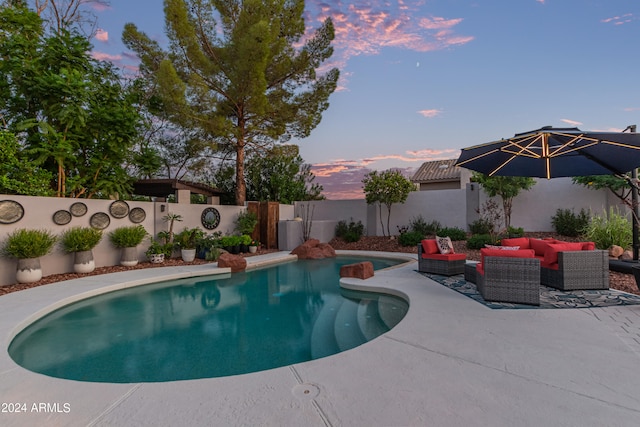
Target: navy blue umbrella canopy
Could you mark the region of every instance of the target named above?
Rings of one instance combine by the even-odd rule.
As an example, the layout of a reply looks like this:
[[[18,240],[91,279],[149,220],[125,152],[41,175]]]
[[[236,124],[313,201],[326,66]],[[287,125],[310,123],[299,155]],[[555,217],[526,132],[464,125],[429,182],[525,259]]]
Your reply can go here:
[[[586,132],[576,128],[560,128],[544,127],[537,130],[518,134],[510,138],[462,149],[456,165],[491,176],[521,176],[547,178],[595,175],[622,175],[640,166],[640,133],[606,132]]]

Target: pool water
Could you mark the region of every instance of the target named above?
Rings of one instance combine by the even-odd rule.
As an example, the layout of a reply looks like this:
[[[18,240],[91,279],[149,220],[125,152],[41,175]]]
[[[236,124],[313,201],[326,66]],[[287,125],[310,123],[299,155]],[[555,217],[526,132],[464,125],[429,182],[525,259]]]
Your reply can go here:
[[[10,357],[24,368],[50,376],[81,381],[123,383],[168,381],[236,375],[264,370],[325,357],[356,347],[390,330],[404,317],[408,308],[407,301],[393,296],[340,290],[339,270],[342,265],[358,262],[363,258],[339,257],[334,259],[297,261],[243,273],[176,280],[111,292],[75,303],[53,312],[30,325],[13,340],[9,348]],[[399,263],[394,260],[372,260],[375,270]]]

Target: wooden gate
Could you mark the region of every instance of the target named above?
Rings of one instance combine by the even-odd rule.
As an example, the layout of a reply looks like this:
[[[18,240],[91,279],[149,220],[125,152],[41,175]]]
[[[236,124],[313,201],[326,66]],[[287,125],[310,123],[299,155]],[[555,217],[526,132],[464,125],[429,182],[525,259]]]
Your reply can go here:
[[[252,239],[259,239],[263,246],[268,249],[278,249],[277,234],[277,227],[279,219],[279,202],[248,202],[247,207],[248,211],[253,212],[258,216],[258,224],[252,235]]]

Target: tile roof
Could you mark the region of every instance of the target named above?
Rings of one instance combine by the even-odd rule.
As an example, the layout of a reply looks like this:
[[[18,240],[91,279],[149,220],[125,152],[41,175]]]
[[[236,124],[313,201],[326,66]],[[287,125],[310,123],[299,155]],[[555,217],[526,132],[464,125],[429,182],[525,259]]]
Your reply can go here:
[[[459,180],[461,176],[461,171],[459,167],[454,166],[456,159],[449,159],[445,160],[440,160],[427,162],[423,163],[410,180],[415,183],[421,183],[439,181],[448,181]]]

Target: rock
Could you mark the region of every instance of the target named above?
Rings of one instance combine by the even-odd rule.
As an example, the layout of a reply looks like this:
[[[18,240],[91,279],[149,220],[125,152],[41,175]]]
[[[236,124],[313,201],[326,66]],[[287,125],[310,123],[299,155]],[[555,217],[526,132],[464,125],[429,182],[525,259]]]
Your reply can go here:
[[[612,245],[609,249],[609,256],[613,258],[618,258],[624,253],[624,249],[621,247],[616,245]]]
[[[298,259],[321,259],[334,257],[336,256],[335,251],[331,246],[326,243],[321,243],[316,239],[310,239],[301,245],[296,248],[290,253],[298,256]]]
[[[356,278],[364,280],[374,276],[374,272],[373,265],[369,260],[364,262],[356,263],[342,266],[340,270],[340,277],[349,277]]]
[[[231,268],[232,273],[240,272],[245,270],[247,265],[246,259],[241,256],[225,253],[220,255],[218,259],[218,268]]]
[[[618,259],[628,261],[633,259],[633,255],[632,251],[628,250],[625,250],[621,256]]]

